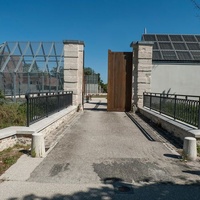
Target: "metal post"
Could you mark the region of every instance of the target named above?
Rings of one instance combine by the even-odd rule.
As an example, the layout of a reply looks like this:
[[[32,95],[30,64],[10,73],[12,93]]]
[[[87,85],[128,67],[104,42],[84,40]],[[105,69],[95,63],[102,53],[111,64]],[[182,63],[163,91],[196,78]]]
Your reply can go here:
[[[73,91],[68,93],[70,94],[69,95],[70,99],[69,97],[70,101],[69,105],[71,105],[73,104]]]
[[[13,76],[13,90],[14,102],[16,102],[16,73],[14,71]]]
[[[29,114],[29,93],[26,93],[25,97],[27,101],[27,114],[26,112],[27,120],[27,126],[28,128],[30,123]]]
[[[30,91],[30,76],[29,72],[27,73],[28,79],[28,86],[27,84],[28,88],[27,91],[31,92]]]
[[[46,117],[48,117],[48,93],[46,93]]]
[[[52,75],[48,74],[49,78],[49,94],[51,91],[51,76]]]
[[[152,93],[150,93],[150,111],[152,106],[152,104],[151,106],[152,102]]]
[[[176,103],[177,95],[175,95],[175,99],[174,108],[174,121],[176,118]]]
[[[145,99],[144,101],[145,96],[145,92],[143,92],[143,106],[144,108]]]
[[[44,93],[44,73],[42,73],[42,93]]]
[[[57,92],[57,106],[59,112],[60,110],[60,94],[61,93]]]
[[[162,106],[161,108],[161,101],[162,103],[161,98],[162,94],[160,94],[160,100],[159,111],[160,115],[161,114],[161,110]]]
[[[59,79],[60,77],[57,71],[56,73],[56,91],[58,94],[59,86]]]

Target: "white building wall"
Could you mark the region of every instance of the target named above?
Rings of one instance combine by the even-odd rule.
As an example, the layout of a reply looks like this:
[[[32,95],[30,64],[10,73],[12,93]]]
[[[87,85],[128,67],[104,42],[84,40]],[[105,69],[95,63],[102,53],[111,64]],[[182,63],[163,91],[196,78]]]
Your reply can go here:
[[[88,94],[98,94],[99,93],[98,84],[85,84],[85,93]]]
[[[153,66],[151,76],[151,92],[160,93],[178,94],[189,95],[195,95],[200,96],[200,64],[170,64],[157,64],[153,63]]]

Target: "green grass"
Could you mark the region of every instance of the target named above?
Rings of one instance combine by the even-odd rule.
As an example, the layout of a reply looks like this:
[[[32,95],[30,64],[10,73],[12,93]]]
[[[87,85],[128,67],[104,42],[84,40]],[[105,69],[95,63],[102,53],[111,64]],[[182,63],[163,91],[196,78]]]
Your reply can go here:
[[[17,161],[23,153],[22,150],[24,150],[28,151],[30,149],[30,145],[25,146],[17,144],[15,146],[11,147],[0,152],[0,175],[4,173],[8,168],[17,162]]]
[[[26,124],[26,106],[25,104],[13,103],[2,103],[4,104],[0,105],[0,129],[2,129],[11,126],[25,126]]]
[[[177,119],[184,122],[188,123],[194,126],[198,126],[198,111],[199,107],[198,104],[191,103],[191,104],[184,103],[180,102],[177,102],[176,105],[176,112],[175,110],[176,119]],[[171,102],[169,101],[162,101],[161,103],[161,113],[165,114],[171,117],[174,117],[174,106],[175,108],[174,100],[171,100]],[[157,103],[152,103],[152,107],[151,108],[157,111],[159,111],[160,109],[160,103],[156,102]]]

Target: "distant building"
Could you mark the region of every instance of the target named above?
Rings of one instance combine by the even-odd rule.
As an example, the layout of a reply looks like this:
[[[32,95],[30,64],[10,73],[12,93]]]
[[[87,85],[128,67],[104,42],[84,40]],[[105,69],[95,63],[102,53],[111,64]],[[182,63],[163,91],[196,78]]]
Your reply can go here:
[[[98,86],[99,75],[97,74],[93,74],[91,75],[85,75],[84,79],[85,83],[85,94],[98,94],[99,92],[99,84]]]

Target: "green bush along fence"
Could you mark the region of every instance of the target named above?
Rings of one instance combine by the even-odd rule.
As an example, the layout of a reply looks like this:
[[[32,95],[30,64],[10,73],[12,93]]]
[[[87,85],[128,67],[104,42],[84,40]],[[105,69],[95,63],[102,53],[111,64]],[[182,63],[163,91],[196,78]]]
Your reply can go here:
[[[199,115],[200,109],[200,97],[198,96],[179,95],[175,94],[152,93],[144,93],[143,96],[143,106],[159,112],[160,114],[164,114],[171,117],[175,120],[179,120],[186,123],[199,128],[200,130],[200,119]]]

